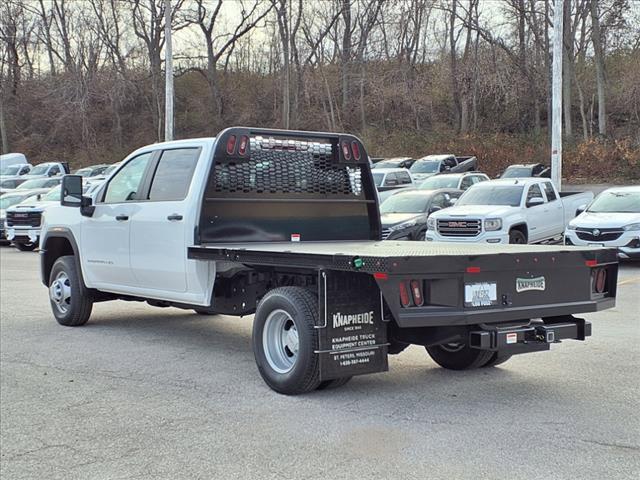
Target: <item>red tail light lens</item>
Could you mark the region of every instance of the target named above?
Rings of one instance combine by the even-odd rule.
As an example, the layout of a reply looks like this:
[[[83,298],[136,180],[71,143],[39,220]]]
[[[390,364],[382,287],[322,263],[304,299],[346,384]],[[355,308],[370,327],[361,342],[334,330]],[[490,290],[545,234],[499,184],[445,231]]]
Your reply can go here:
[[[351,144],[352,152],[353,152],[353,156],[355,160],[360,160],[361,156],[358,143],[355,141],[354,140]]]
[[[422,292],[422,286],[420,281],[416,280],[413,280],[410,282],[411,290],[415,306],[421,306],[424,304],[424,300]]]
[[[244,156],[246,153],[249,141],[248,137],[245,135],[240,138],[239,146],[238,147],[238,151],[239,155]]]
[[[404,281],[402,281],[399,286],[400,294],[401,305],[406,308],[410,306],[411,304],[411,298],[409,293],[408,282]]]
[[[236,137],[235,135],[231,135],[228,139],[226,146],[226,151],[228,155],[232,155],[235,153],[236,141]]]
[[[351,158],[351,153],[348,142],[344,141],[346,142],[342,142],[342,149],[343,155],[346,160],[350,160]]]
[[[594,289],[596,293],[602,293],[606,292],[607,288],[607,272],[605,268],[595,270],[594,279]]]

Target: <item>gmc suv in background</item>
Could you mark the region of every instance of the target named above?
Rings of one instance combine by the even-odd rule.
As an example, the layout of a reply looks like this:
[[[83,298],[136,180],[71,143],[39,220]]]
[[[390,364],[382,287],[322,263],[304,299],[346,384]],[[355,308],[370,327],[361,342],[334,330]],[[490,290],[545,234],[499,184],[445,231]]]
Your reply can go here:
[[[192,309],[201,314],[254,315],[252,340],[256,363],[263,380],[275,391],[292,395],[342,385],[355,375],[387,371],[387,355],[399,353],[410,344],[419,344],[441,367],[458,370],[497,365],[515,354],[545,350],[565,339],[583,340],[592,333],[590,323],[571,315],[614,307],[618,264],[615,251],[603,249],[517,245],[432,245],[426,242],[380,241],[381,229],[377,198],[366,150],[358,138],[345,134],[238,128],[224,130],[215,138],[177,141],[150,145],[133,152],[104,183],[88,196],[82,194],[82,176],[64,177],[60,203],[45,210],[41,244],[41,280],[47,286],[53,315],[62,326],[82,326],[90,319],[93,303],[121,299],[143,301],[156,306]]]

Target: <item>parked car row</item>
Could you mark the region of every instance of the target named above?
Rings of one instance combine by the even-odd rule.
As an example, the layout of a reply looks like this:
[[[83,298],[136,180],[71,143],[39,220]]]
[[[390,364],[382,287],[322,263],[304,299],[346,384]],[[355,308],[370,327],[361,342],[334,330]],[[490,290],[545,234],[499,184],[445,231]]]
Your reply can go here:
[[[40,164],[34,167],[27,163],[23,154],[8,154],[2,156],[0,183],[0,244],[12,244],[21,250],[33,250],[38,247],[43,214],[47,207],[60,201],[60,184],[63,176],[69,172],[69,165],[65,162],[48,162]],[[89,191],[99,185],[118,165],[101,164],[79,169],[73,172],[85,178],[85,191]]]

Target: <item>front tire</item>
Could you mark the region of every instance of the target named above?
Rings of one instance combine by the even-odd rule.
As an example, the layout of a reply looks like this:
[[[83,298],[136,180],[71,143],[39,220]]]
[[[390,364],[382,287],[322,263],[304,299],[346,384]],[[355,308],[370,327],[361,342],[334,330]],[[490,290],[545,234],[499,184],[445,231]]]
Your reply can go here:
[[[465,344],[459,343],[450,343],[448,344],[425,347],[431,358],[439,365],[444,368],[452,370],[467,370],[481,367],[491,360],[494,352],[482,350],[474,349]]]
[[[316,389],[320,385],[319,374],[319,362],[316,352],[318,348],[318,337],[316,328],[318,317],[317,297],[311,292],[299,287],[279,287],[268,292],[259,303],[254,319],[252,340],[255,359],[260,374],[269,387],[282,394],[291,395],[306,393]]]
[[[62,256],[57,259],[52,268],[49,279],[49,289],[50,301],[53,313],[58,323],[64,326],[81,326],[87,323],[91,314],[93,304],[93,300],[88,290],[84,284],[78,270],[74,256]]]
[[[21,251],[31,251],[35,250],[38,246],[38,242],[33,242],[29,243],[15,243],[15,246]]]
[[[527,239],[525,235],[522,231],[518,230],[511,230],[509,233],[509,243],[512,244],[527,244]]]

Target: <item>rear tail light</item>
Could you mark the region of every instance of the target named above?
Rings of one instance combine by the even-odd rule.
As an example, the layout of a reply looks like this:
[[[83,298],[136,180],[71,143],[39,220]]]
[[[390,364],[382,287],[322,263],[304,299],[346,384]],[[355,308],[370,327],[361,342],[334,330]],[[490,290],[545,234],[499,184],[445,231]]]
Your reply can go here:
[[[248,137],[244,134],[240,139],[239,145],[238,148],[238,154],[242,156],[244,156],[246,153],[249,141]]]
[[[407,307],[411,306],[411,298],[409,292],[408,282],[403,280],[400,284],[399,288],[400,292],[400,299],[402,307]]]
[[[413,298],[415,306],[422,306],[424,302],[422,291],[422,287],[421,283],[417,280],[412,280],[410,283]]]
[[[355,141],[354,140],[351,144],[352,152],[353,152],[353,156],[355,160],[360,160],[361,156],[359,146],[357,142]]]
[[[226,146],[226,151],[228,155],[232,155],[235,153],[236,143],[236,136],[234,135],[229,136]]]
[[[351,153],[348,142],[344,141],[343,143],[342,141],[342,149],[343,155],[346,160],[350,160],[351,158]]]
[[[593,289],[595,293],[605,293],[607,290],[607,270],[604,268],[600,268],[594,270],[592,274],[593,278]]]

